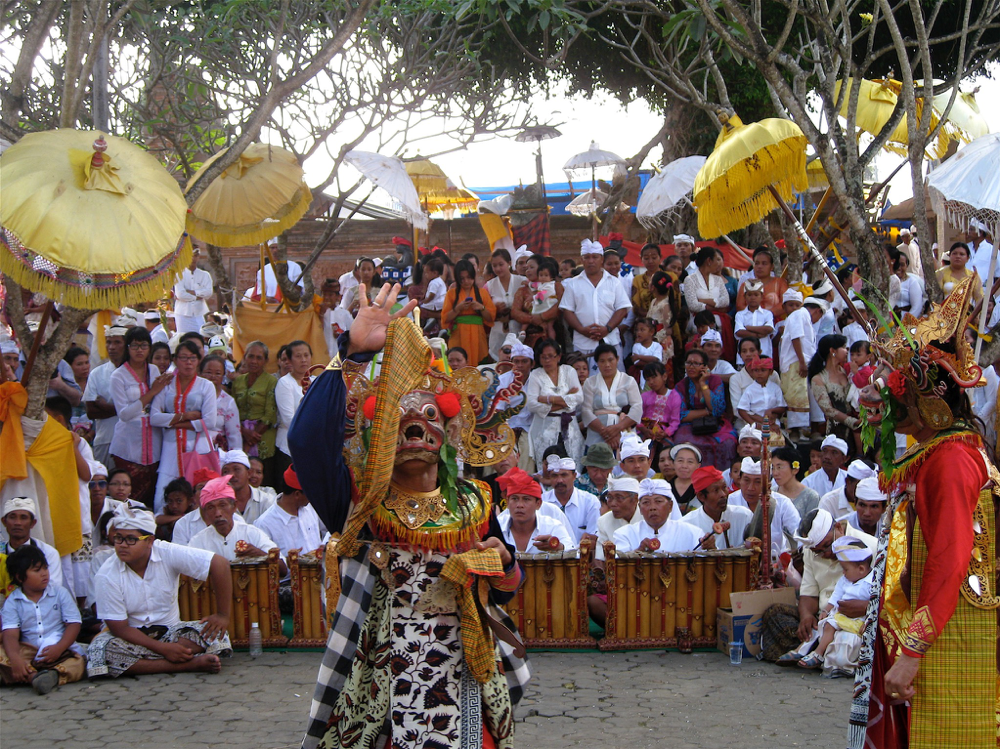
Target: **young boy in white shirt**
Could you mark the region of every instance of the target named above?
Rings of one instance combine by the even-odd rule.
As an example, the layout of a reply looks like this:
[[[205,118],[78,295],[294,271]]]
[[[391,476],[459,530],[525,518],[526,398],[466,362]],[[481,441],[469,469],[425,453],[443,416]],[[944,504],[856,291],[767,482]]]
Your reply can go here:
[[[759,340],[762,355],[768,357],[772,356],[772,337],[774,333],[774,320],[771,312],[761,307],[763,296],[763,283],[755,278],[744,283],[744,297],[747,305],[745,309],[738,311],[735,316],[734,333],[737,339],[753,337]],[[745,363],[737,352],[737,364]]]
[[[768,380],[773,370],[773,361],[767,357],[761,357],[746,364],[747,373],[755,380],[745,389],[737,407],[740,417],[749,424],[762,425],[766,415],[773,428],[777,428],[778,418],[787,411],[787,405],[780,387],[777,383]]]
[[[420,305],[422,319],[426,319],[428,323],[440,320],[447,288],[442,278],[444,267],[443,261],[439,258],[431,258],[423,266],[423,279],[425,283],[426,289],[423,299]]]

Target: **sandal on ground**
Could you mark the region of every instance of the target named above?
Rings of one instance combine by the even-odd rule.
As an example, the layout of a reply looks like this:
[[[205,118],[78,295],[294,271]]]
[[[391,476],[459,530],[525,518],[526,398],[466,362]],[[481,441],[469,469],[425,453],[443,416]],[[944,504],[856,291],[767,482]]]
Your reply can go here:
[[[775,665],[784,667],[797,665],[802,658],[802,656],[796,651],[791,651],[778,658]]]
[[[805,669],[816,669],[822,667],[823,663],[823,658],[819,655],[815,653],[811,653],[798,661],[798,666]]]

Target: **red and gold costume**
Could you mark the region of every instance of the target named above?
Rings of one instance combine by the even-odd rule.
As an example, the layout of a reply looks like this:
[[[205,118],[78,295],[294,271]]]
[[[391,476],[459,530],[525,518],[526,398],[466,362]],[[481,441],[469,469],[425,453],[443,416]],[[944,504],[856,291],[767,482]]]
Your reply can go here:
[[[882,749],[909,747],[925,749],[990,749],[997,745],[997,611],[994,521],[994,492],[1000,492],[1000,476],[987,456],[982,439],[948,397],[967,398],[963,390],[978,383],[981,373],[963,336],[968,312],[970,284],[961,284],[945,302],[921,320],[907,315],[891,340],[873,344],[882,362],[862,396],[870,423],[882,424],[883,440],[891,438],[891,428],[909,412],[918,412],[924,436],[898,459],[884,462],[883,488],[893,495],[890,524],[880,533],[885,540],[874,560],[884,571],[878,633],[870,669],[859,669],[855,708],[860,694],[868,697],[866,746]],[[909,707],[885,692],[884,675],[901,654],[920,660]]]

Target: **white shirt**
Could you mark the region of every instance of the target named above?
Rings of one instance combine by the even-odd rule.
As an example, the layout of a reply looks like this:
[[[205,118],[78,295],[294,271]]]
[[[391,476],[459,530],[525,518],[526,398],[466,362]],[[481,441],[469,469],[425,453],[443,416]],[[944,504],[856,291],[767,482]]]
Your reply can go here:
[[[772,313],[761,306],[757,309],[752,311],[747,309],[737,311],[735,316],[734,331],[737,341],[741,340],[738,332],[746,330],[747,326],[764,326],[772,328],[772,334],[764,336],[753,335],[760,340],[761,356],[772,357],[772,338],[774,334],[774,321]],[[744,363],[737,352],[737,364]]]
[[[498,516],[498,521],[505,540],[519,552],[525,554],[545,553],[546,550],[537,548],[533,544],[537,537],[541,535],[555,535],[563,545],[565,551],[575,550],[577,545],[562,522],[537,512],[535,518],[535,527],[530,537],[527,547],[523,549],[517,549],[511,525],[512,523],[509,511],[505,509]]]
[[[737,370],[728,362],[720,358],[713,367],[711,371],[712,374],[721,376],[726,375],[733,375],[737,373]]]
[[[831,615],[838,610],[839,602],[843,600],[869,600],[871,596],[871,589],[874,571],[872,570],[864,577],[855,582],[849,581],[846,576],[841,576],[836,585],[833,592],[828,601],[833,607]],[[865,619],[862,615],[861,619]]]
[[[111,454],[132,462],[147,465],[159,462],[161,453],[162,429],[150,425],[150,444],[143,445],[143,431],[142,418],[149,418],[152,400],[147,408],[140,401],[142,388],[125,363],[112,373],[110,380],[111,393],[118,417],[115,427],[110,450]],[[160,374],[156,366],[149,363],[147,373],[147,387],[153,383]]]
[[[828,478],[826,471],[821,468],[802,479],[801,483],[817,492],[821,498],[828,493],[843,486],[847,475],[846,469],[839,469],[836,479],[832,481]]]
[[[852,512],[853,510],[846,496],[845,489],[843,485],[838,488],[831,491],[821,496],[820,502],[817,508],[825,510],[830,513],[835,520],[839,519]]]
[[[143,578],[138,575],[115,555],[110,556],[98,572],[95,585],[97,594],[97,617],[106,621],[127,621],[130,626],[139,627],[154,625],[174,626],[181,621],[178,603],[178,583],[181,574],[200,580],[207,580],[214,555],[210,552],[155,539]]]
[[[188,545],[192,538],[198,533],[208,527],[202,518],[199,509],[194,509],[175,522],[172,534],[172,543],[182,545]],[[234,523],[244,523],[245,521],[238,511],[234,515]]]
[[[774,501],[771,523],[772,552],[779,553],[791,550],[786,535],[793,536],[797,533],[801,518],[793,503],[783,495],[773,490],[770,495]],[[740,490],[729,495],[728,502],[729,507],[739,506],[745,508],[749,511],[749,507]]]
[[[267,262],[264,269],[264,280],[266,297],[276,298],[279,287],[276,274],[271,263]],[[289,281],[296,284],[302,289],[304,285],[301,279],[302,271],[301,265],[294,261],[289,260],[287,263],[287,274]],[[256,274],[255,285],[250,294],[259,294],[261,285],[261,273],[259,269]],[[342,282],[341,286],[342,294],[345,290],[345,286]],[[353,285],[357,286],[357,280]],[[345,274],[353,276],[354,274]]]
[[[272,506],[275,504],[277,495],[272,491],[268,492],[263,491],[263,487],[254,487],[250,486],[251,495],[242,513],[236,513],[246,522],[252,524]]]
[[[715,534],[715,549],[738,548],[742,547],[746,529],[752,520],[753,514],[747,507],[739,506],[728,506],[721,516],[721,522],[730,522],[730,529],[724,534]],[[699,529],[700,537],[712,531],[715,521],[705,511],[702,506],[682,517],[682,522],[688,523]],[[725,540],[728,536],[729,543]]]
[[[39,651],[60,641],[68,624],[81,622],[80,611],[74,599],[65,588],[52,584],[51,579],[38,601],[33,601],[26,596],[21,588],[15,588],[7,598],[2,610],[3,629],[19,629],[19,641],[32,646]],[[80,655],[85,654],[80,645],[74,642],[68,649]]]
[[[337,339],[341,333],[349,330],[353,322],[353,318],[349,312],[342,307],[339,306],[328,310],[324,313],[324,335],[328,350],[328,354],[331,360],[337,353]]]
[[[815,335],[809,311],[805,307],[801,307],[786,318],[779,348],[781,372],[783,373],[799,365],[799,361],[792,344],[793,340],[799,339],[804,360],[807,364],[816,351]]]
[[[730,302],[725,280],[719,275],[713,274],[709,276],[709,280],[707,286],[703,275],[696,269],[685,279],[683,292],[690,311],[693,315],[706,309],[706,304],[701,299],[711,299],[715,302],[716,314],[725,314]]]
[[[275,543],[269,538],[265,532],[250,524],[235,522],[235,514],[233,527],[228,536],[222,536],[214,526],[209,526],[197,533],[188,544],[189,548],[203,549],[218,554],[231,562],[236,559],[236,544],[240,541],[244,541],[266,552],[276,547]]]
[[[982,240],[975,249],[969,264],[978,272],[980,279],[983,279],[984,289],[987,285],[989,267],[993,250],[993,245],[986,240]],[[998,258],[997,264],[994,270],[994,277],[1000,276],[1000,258]]]
[[[764,387],[754,381],[745,389],[737,405],[737,410],[744,410],[754,415],[763,416],[769,409],[786,407],[787,405],[779,385],[769,380]]]
[[[209,308],[205,300],[213,294],[213,284],[212,277],[207,271],[197,268],[192,272],[190,268],[185,268],[180,275],[174,287],[174,309],[175,315],[191,317],[192,316],[203,316],[209,312]]]
[[[575,314],[581,326],[586,327],[592,325],[607,325],[617,310],[631,310],[631,302],[620,280],[606,271],[602,271],[602,276],[596,286],[582,273],[564,282],[564,292],[559,308]],[[599,343],[574,330],[573,337],[574,350],[582,352],[592,352]],[[617,346],[622,342],[618,328],[613,328],[603,340],[610,345]]]
[[[89,376],[83,398],[84,402],[95,402],[99,396],[103,398],[110,404],[114,404],[111,389],[111,378],[116,369],[115,365],[110,360],[93,369]],[[118,420],[118,416],[112,416],[107,419],[94,419],[95,431],[94,445],[110,445],[113,437],[115,426]]]
[[[603,546],[606,543],[613,542],[615,532],[621,528],[631,524],[637,524],[643,519],[637,506],[630,520],[616,518],[612,512],[608,512],[601,515],[598,521],[597,542],[595,553],[596,560],[604,560],[605,556]]]
[[[847,339],[848,350],[858,341],[864,341],[869,342],[870,338],[868,334],[862,326],[856,322],[852,322],[842,328],[842,333]]]
[[[169,335],[162,324],[157,324],[150,333],[152,343],[154,344],[160,342],[165,343],[169,343]]]
[[[923,278],[923,274],[922,263],[920,258],[919,245],[914,241],[907,243],[900,242],[896,249],[907,256],[909,272]]]
[[[281,554],[286,557],[290,550],[296,549],[304,553],[314,551],[321,545],[322,537],[320,519],[310,504],[300,508],[297,516],[289,514],[279,504],[275,504],[266,511],[254,522],[255,526],[265,532],[281,550]]]
[[[575,533],[567,517],[557,505],[550,502],[543,501],[536,514],[540,516],[544,516],[557,521],[562,524],[569,538],[575,538]],[[577,543],[574,542],[574,548]]]
[[[996,439],[995,418],[998,389],[1000,389],[1000,377],[992,365],[982,370],[985,381],[985,386],[973,388],[969,391],[972,401],[974,413],[981,419],[985,427],[985,433],[988,441],[994,444]],[[1000,310],[1000,305],[996,308]]]
[[[803,552],[803,572],[800,590],[800,596],[808,596],[818,598],[820,610],[825,607],[837,584],[843,575],[842,570],[836,559],[826,559],[808,549]],[[849,524],[846,527],[845,534],[863,540],[873,549],[877,544],[876,539]]]
[[[434,311],[441,311],[444,303],[447,288],[442,278],[439,275],[428,283],[425,293],[425,301],[429,295],[433,295],[432,299],[421,304],[423,308]]]
[[[275,389],[275,396],[279,417],[276,438],[276,447],[286,454],[290,455],[288,444],[288,430],[297,409],[304,396],[300,382],[290,372],[280,378]],[[311,381],[316,377],[310,377]]]
[[[617,553],[636,551],[643,540],[655,538],[660,541],[660,547],[655,553],[661,554],[688,551],[693,550],[702,536],[696,527],[685,522],[668,520],[659,529],[653,529],[645,520],[640,518],[639,522],[626,525],[614,532],[613,539]]]
[[[577,546],[585,532],[596,536],[597,522],[600,516],[600,500],[592,494],[574,487],[572,495],[566,504],[562,505],[555,495],[555,489],[543,492],[543,501],[551,503],[565,515],[573,532]]]

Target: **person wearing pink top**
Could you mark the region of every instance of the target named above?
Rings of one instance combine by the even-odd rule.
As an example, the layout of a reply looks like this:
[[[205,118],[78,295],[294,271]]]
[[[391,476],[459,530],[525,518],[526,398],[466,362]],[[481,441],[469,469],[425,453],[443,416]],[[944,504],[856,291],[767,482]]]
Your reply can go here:
[[[666,369],[662,363],[652,362],[644,368],[643,373],[647,389],[641,395],[643,409],[642,422],[637,428],[643,438],[663,441],[673,435],[679,427],[683,402],[679,393],[672,389],[668,389]]]

